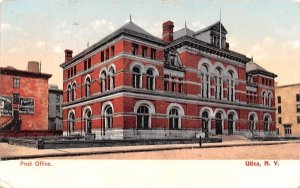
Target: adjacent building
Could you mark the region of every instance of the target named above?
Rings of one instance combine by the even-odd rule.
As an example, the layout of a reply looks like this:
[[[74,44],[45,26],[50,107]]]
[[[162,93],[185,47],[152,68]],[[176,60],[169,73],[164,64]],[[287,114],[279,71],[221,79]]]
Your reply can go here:
[[[300,83],[296,84],[286,85],[276,87],[276,99],[277,97],[276,104],[277,109],[276,113],[277,121],[277,126],[279,133],[279,135],[284,136],[300,136]]]
[[[95,134],[96,139],[163,138],[194,138],[200,131],[209,135],[236,134],[255,135],[270,135],[276,133],[275,114],[275,97],[274,79],[276,75],[266,70],[244,55],[230,50],[229,44],[226,37],[227,31],[220,21],[195,32],[186,26],[174,32],[174,24],[171,20],[162,24],[162,39],[154,36],[130,20],[130,21],[95,44],[73,57],[72,50],[65,50],[65,62],[61,64],[63,71],[63,127],[65,135],[80,134]]]
[[[63,91],[60,89],[59,89],[57,85],[55,85],[51,84],[50,86],[49,84],[49,97],[48,118],[48,122],[49,130],[62,130],[62,105],[61,107],[63,100]]]
[[[20,70],[13,67],[0,67],[0,130],[23,130],[21,131],[30,130],[48,130],[48,80],[53,75],[40,72],[40,63],[32,61],[28,63],[28,67],[27,70]]]

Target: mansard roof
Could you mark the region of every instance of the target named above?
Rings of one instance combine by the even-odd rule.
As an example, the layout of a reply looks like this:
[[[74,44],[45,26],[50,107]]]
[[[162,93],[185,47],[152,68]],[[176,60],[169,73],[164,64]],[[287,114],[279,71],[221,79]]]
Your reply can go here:
[[[78,54],[73,57],[70,61],[62,63],[60,66],[63,67],[68,66],[66,65],[70,64],[83,57],[87,54],[92,52],[98,49],[102,46],[112,41],[118,37],[122,35],[131,36],[139,38],[146,41],[154,43],[161,46],[165,46],[165,44],[162,39],[156,37],[151,34],[130,20],[130,21],[119,28],[112,33],[108,35],[96,43],[92,45]]]
[[[174,32],[173,35],[173,39],[175,40],[179,38],[184,36],[188,36],[193,37],[194,33],[194,31],[193,31],[186,26],[185,27],[179,30]]]
[[[215,23],[204,28],[200,30],[195,32],[195,35],[197,35],[206,31],[213,30],[219,32],[220,30],[220,21],[219,21],[215,22]],[[223,34],[227,34],[227,31],[221,22],[221,31]]]
[[[252,60],[246,64],[246,71],[247,73],[256,74],[260,74],[272,77],[274,78],[278,76],[277,75],[273,73],[268,71],[259,65],[257,64]]]

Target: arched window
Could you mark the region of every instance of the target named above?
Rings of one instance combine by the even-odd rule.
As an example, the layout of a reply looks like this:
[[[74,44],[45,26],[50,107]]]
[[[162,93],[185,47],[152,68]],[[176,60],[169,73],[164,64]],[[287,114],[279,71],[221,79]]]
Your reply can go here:
[[[201,74],[201,93],[202,97],[206,97],[207,98],[209,97],[210,89],[210,80],[209,71],[207,65],[202,65],[200,72]]]
[[[272,94],[270,92],[268,95],[268,106],[272,106]]]
[[[84,127],[85,133],[91,133],[92,131],[92,112],[88,109],[87,109],[84,114]]]
[[[105,128],[112,128],[113,126],[113,113],[112,108],[111,106],[107,106],[105,109],[104,113],[105,119]]]
[[[220,68],[217,68],[215,74],[216,75],[215,78],[215,98],[221,100],[223,97],[223,85],[222,72]]]
[[[269,116],[265,116],[264,121],[264,131],[268,131],[269,129]]]
[[[72,101],[76,99],[76,85],[77,84],[73,83],[72,88],[72,93],[71,91],[72,98],[71,96],[72,100]]]
[[[115,72],[113,67],[112,66],[109,70],[109,90],[116,88],[115,87]]]
[[[230,113],[228,116],[228,134],[233,134],[234,126],[234,113]]]
[[[147,72],[147,89],[149,90],[153,90],[154,88],[154,76],[153,71],[154,73],[153,69],[148,69]]]
[[[103,70],[100,77],[101,81],[101,87],[100,85],[101,89],[101,92],[105,92],[106,90],[106,72],[104,71]]]
[[[256,129],[255,122],[255,115],[251,114],[253,115],[250,115],[248,122],[249,122],[249,129],[251,130],[255,130]]]
[[[133,70],[133,87],[136,88],[141,88],[141,72],[139,68],[138,67],[134,67]]]
[[[74,132],[75,128],[75,115],[72,111],[69,116],[69,122],[68,129],[69,133]]]
[[[204,111],[201,116],[202,122],[202,132],[206,132],[205,133],[206,138],[208,135],[209,128],[208,130],[209,124],[209,113],[206,111]]]
[[[227,93],[228,91],[228,95],[227,97],[228,101],[234,101],[235,97],[235,90],[234,77],[234,73],[231,71],[229,71],[229,75],[227,76],[229,76],[228,81],[228,89]]]
[[[262,94],[262,104],[265,105],[267,104],[267,94],[268,93],[264,92]]]
[[[176,108],[172,108],[169,113],[169,128],[172,129],[178,129],[180,128],[179,123],[180,123],[179,110]]]
[[[72,97],[72,91],[71,93],[72,90],[71,85],[68,85],[67,92],[67,102],[73,101],[72,100],[71,95]]]
[[[86,96],[87,97],[91,95],[90,90],[91,82],[91,78],[89,77],[87,77],[85,82],[85,86]]]
[[[139,107],[137,111],[137,128],[140,129],[148,129],[149,127],[149,119],[150,117],[149,110],[148,106],[144,105],[143,105]]]
[[[219,135],[217,134],[222,134],[222,129],[223,125],[222,114],[223,113],[220,112],[216,113],[216,117],[215,115],[216,121],[216,134]]]

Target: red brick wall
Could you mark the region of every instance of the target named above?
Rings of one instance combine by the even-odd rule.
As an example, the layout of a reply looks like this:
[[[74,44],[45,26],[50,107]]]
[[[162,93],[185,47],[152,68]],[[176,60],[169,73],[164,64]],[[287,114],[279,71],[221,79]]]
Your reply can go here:
[[[22,123],[21,130],[48,130],[48,79],[39,78],[25,77],[20,77],[20,88],[13,88],[13,76],[9,75],[0,75],[1,86],[0,95],[11,96],[15,93],[19,93],[20,97],[30,98],[34,98],[34,115],[26,114],[20,114],[20,118],[22,119]],[[12,105],[17,109],[18,105]]]

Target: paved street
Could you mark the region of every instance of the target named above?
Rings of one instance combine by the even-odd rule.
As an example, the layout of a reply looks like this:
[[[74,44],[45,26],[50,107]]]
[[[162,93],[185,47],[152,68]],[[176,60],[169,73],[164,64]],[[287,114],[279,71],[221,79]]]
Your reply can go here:
[[[157,160],[170,159],[182,160],[189,159],[235,159],[291,159],[296,160],[300,159],[300,142],[261,142],[239,141],[230,141],[232,142],[214,143],[204,143],[200,149],[198,144],[188,144],[166,145],[131,146],[109,147],[85,148],[63,149],[54,149],[40,150],[32,148],[10,145],[4,143],[0,143],[0,158],[22,156],[28,156],[28,158],[43,158],[45,157],[55,159],[131,159],[159,159]],[[259,144],[275,144],[276,145],[256,145]],[[233,145],[249,145],[247,146],[231,146]],[[70,155],[78,155],[80,156],[67,156]],[[227,146],[225,147],[219,147],[221,146]]]

